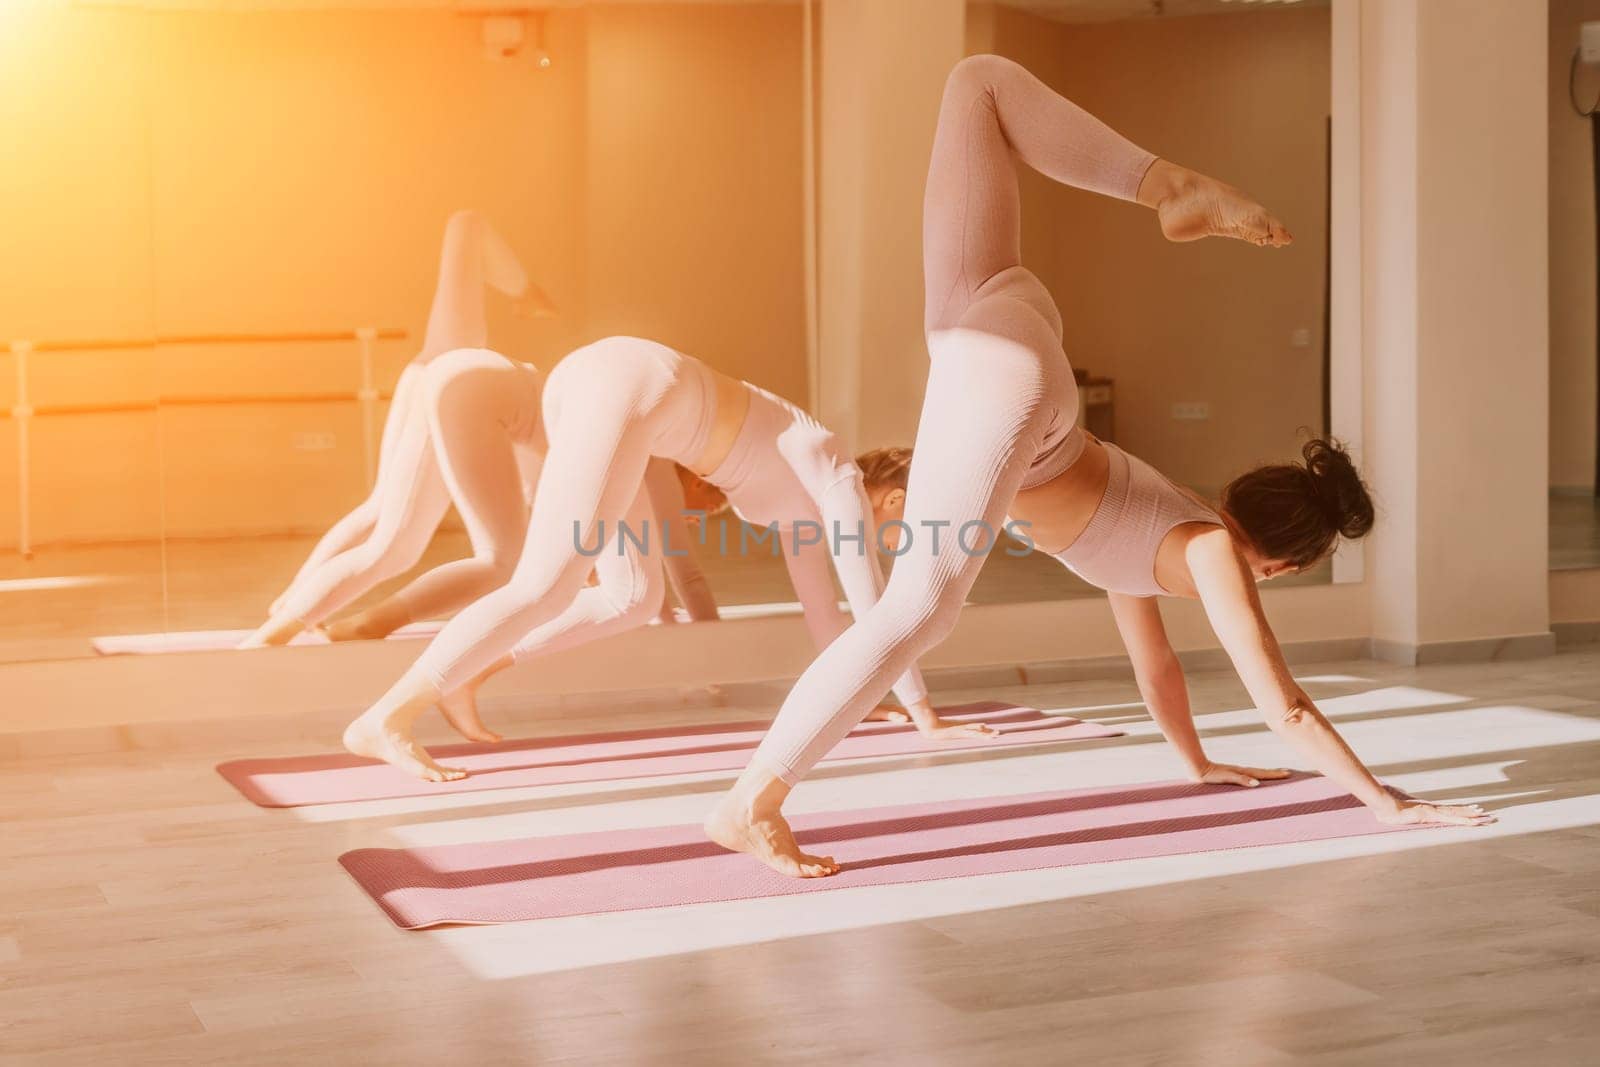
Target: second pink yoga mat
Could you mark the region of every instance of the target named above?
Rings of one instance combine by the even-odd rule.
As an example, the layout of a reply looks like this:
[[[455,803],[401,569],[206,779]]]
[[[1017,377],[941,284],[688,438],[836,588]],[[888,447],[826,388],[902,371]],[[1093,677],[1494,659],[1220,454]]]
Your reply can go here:
[[[442,764],[469,769],[469,777],[448,783],[431,783],[412,778],[381,762],[338,754],[230,761],[216,770],[249,800],[266,807],[290,807],[363,800],[442,795],[527,786],[613,780],[743,768],[770,723],[743,722],[506,741],[500,743],[436,746],[429,750]],[[863,723],[829,755],[832,760],[942,752],[1120,736],[1121,730],[1063,716],[1048,716],[1031,708],[988,702],[940,709],[943,715],[959,720],[991,723],[1000,731],[1000,737],[942,741],[923,740],[909,724]]]
[[[841,873],[825,879],[793,880],[707,841],[698,826],[671,826],[409,849],[359,849],[340,856],[340,863],[398,926],[410,929],[448,923],[492,923],[817,892],[859,886],[893,884],[1381,833],[1415,828],[1386,826],[1335,784],[1319,777],[1300,776],[1251,789],[1172,782],[956,801],[800,816],[793,820],[801,847],[844,864]]]

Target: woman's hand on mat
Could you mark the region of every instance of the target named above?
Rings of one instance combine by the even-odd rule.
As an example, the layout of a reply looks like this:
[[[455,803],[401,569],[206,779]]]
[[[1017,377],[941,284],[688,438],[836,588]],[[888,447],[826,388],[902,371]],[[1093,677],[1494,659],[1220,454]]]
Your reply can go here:
[[[1420,800],[1392,787],[1386,787],[1397,803],[1395,807],[1376,810],[1375,815],[1382,822],[1395,825],[1412,824],[1439,824],[1472,826],[1493,824],[1497,818],[1478,805],[1442,805]]]
[[[1265,780],[1278,780],[1288,778],[1292,772],[1282,768],[1260,768],[1208,762],[1195,777],[1199,782],[1211,784],[1226,784],[1247,787],[1255,787]]]
[[[921,736],[931,739],[947,740],[974,737],[999,737],[999,731],[989,724],[969,722],[953,722],[936,718],[930,723],[918,722],[917,727]]]
[[[983,737],[990,738],[998,736],[999,731],[987,724],[974,722],[954,722],[940,718],[930,701],[924,698],[906,709],[921,736],[930,739],[948,740]]]

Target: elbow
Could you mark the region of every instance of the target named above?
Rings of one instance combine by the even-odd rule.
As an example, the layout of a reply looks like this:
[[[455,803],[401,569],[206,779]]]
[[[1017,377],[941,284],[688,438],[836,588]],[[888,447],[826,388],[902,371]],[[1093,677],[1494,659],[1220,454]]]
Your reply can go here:
[[[1321,721],[1321,716],[1314,704],[1304,692],[1296,692],[1288,696],[1279,707],[1272,709],[1263,709],[1269,726],[1276,732],[1285,733],[1297,732]]]

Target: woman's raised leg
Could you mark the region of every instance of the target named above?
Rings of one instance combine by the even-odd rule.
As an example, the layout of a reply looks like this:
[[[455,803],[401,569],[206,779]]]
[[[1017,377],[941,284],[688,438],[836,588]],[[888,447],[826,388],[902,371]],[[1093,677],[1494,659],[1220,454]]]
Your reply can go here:
[[[958,62],[946,82],[924,201],[924,258],[927,329],[953,324],[982,285],[1000,271],[1020,263],[1020,203],[1013,156],[1059,183],[1157,209],[1165,235],[1181,242],[1208,236],[1232,237],[1263,245],[1283,245],[1293,240],[1284,226],[1258,203],[1230,186],[1154,156],[1054,91],[1013,60],[981,54]]]
[[[1076,414],[1076,390],[1060,342],[1059,314],[1045,289],[1020,265],[1020,203],[1014,157],[1065,184],[1156,207],[1177,226],[1189,226],[1190,200],[1232,223],[1240,222],[1235,203],[1179,168],[1157,168],[1154,155],[1139,148],[1008,60],[983,55],[959,62],[947,81],[930,164],[924,207],[924,264],[931,367],[908,486],[906,514],[914,546],[897,561],[882,599],[822,653],[798,681],[747,770],[707,821],[707,834],[726,847],[747,852],[786,875],[831,875],[837,868],[830,859],[802,854],[780,811],[790,789],[887,691],[893,679],[949,632],[984,558],[963,551],[954,535],[975,522],[994,536],[1050,428],[1070,425]],[[1288,236],[1268,217],[1263,230],[1214,231],[1281,244]],[[942,551],[933,546],[931,524],[941,524],[947,536]]]
[[[486,286],[514,299],[524,298],[532,289],[526,272],[502,236],[475,210],[456,211],[446,222],[437,285],[419,357],[424,363],[446,352],[461,348],[481,348],[487,343]]]

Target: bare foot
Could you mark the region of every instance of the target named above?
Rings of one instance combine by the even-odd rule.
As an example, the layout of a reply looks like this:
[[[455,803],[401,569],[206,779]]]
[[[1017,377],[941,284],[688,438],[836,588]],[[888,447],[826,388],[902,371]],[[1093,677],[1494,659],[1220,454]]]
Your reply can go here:
[[[877,706],[867,713],[863,721],[876,721],[902,723],[907,723],[912,721],[910,714],[904,709],[894,705],[883,704]]]
[[[342,740],[345,748],[355,755],[381,760],[408,774],[426,781],[443,782],[464,778],[468,774],[464,769],[441,766],[411,738],[409,728],[398,725],[394,714],[382,715],[373,709],[351,723],[345,730]]]
[[[1184,242],[1210,237],[1229,237],[1265,247],[1278,247],[1290,244],[1293,239],[1286,227],[1261,205],[1239,190],[1207,176],[1158,160],[1152,167],[1139,191],[1139,201],[1157,209],[1163,234],[1171,241]]]
[[[242,650],[286,645],[305,629],[305,625],[301,620],[274,616],[268,620],[235,647]]]
[[[748,854],[783,875],[796,878],[826,877],[837,873],[840,868],[831,857],[812,856],[801,851],[786,820],[777,809],[762,813],[754,812],[730,793],[722,799],[704,825],[705,832],[712,841],[729,850]]]
[[[468,685],[439,700],[438,706],[446,719],[461,735],[471,741],[487,743],[497,743],[503,740],[502,736],[488,728],[482,721],[476,704],[476,686]]]
[[[392,632],[392,628],[374,620],[369,613],[361,612],[326,624],[319,629],[330,641],[337,642],[357,640],[374,640],[386,637]]]

